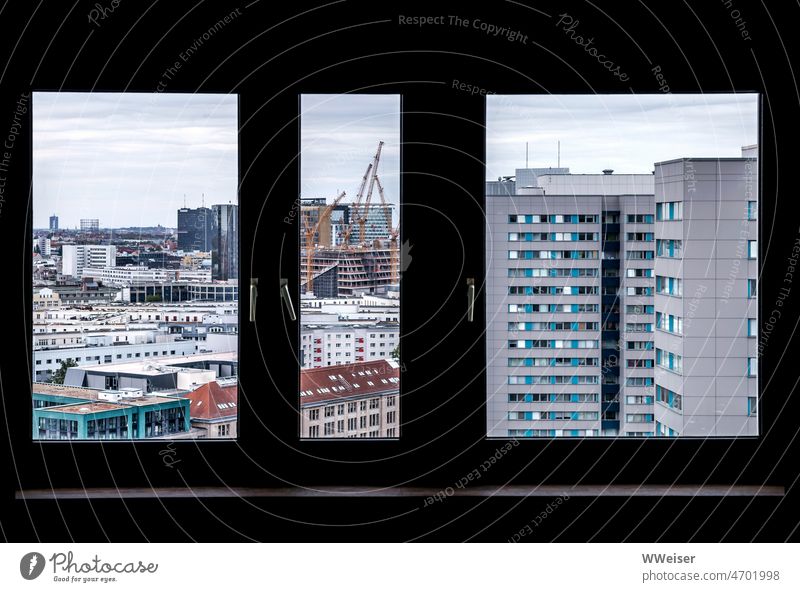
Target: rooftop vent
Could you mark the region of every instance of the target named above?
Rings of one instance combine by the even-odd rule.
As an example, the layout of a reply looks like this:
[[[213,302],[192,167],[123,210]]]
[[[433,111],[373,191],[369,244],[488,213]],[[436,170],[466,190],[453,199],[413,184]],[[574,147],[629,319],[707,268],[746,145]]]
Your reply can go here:
[[[605,169],[602,171],[604,175],[610,175],[613,173],[613,169]]]

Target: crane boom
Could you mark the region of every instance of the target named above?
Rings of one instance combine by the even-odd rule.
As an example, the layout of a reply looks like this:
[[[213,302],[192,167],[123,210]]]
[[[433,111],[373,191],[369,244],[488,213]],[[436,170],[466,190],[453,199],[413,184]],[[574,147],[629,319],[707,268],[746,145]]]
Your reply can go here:
[[[346,192],[342,191],[340,195],[335,198],[320,214],[317,223],[312,227],[309,215],[307,211],[303,217],[304,221],[306,244],[306,292],[313,292],[313,255],[315,251],[315,247],[313,243],[313,238],[318,232],[325,219],[329,217],[332,211],[340,202],[345,197]]]

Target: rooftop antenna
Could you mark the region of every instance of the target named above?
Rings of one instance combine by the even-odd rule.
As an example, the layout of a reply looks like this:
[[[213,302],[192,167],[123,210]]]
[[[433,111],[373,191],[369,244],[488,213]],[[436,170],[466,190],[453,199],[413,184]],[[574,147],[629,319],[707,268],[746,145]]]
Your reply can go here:
[[[201,193],[202,198],[201,199],[201,207],[205,208],[204,207],[204,193]]]
[[[186,194],[183,194],[184,198],[184,210],[186,207]]]
[[[557,167],[560,168],[560,139],[558,142],[558,152],[557,163]]]
[[[528,167],[528,142],[526,142],[526,170]]]

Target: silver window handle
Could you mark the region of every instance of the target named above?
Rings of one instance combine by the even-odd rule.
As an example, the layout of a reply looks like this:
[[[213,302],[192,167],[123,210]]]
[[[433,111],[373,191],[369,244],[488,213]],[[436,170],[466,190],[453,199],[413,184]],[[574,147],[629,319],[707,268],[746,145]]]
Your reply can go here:
[[[281,278],[280,283],[280,287],[281,297],[287,309],[289,316],[292,321],[296,321],[296,316],[294,307],[291,299],[291,295],[289,291],[288,284],[288,279],[284,278]]]
[[[256,314],[256,307],[258,278],[251,278],[250,283],[250,299],[249,322],[255,322]]]
[[[475,287],[475,282],[474,278],[467,278],[468,292],[468,297],[467,322],[473,322],[474,318]]]

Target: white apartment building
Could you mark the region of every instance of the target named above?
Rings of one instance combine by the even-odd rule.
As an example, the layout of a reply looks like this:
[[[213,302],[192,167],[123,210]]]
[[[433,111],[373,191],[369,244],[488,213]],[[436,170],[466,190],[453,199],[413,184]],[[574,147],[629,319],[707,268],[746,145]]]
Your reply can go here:
[[[87,268],[97,268],[114,267],[116,264],[116,245],[62,245],[62,275],[77,278],[82,277],[82,272]]]

